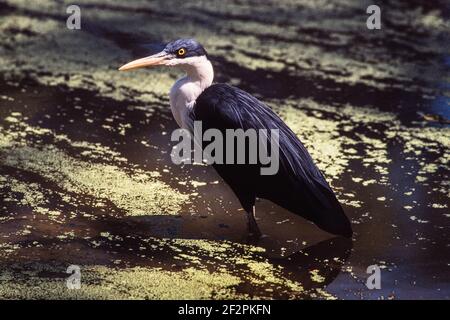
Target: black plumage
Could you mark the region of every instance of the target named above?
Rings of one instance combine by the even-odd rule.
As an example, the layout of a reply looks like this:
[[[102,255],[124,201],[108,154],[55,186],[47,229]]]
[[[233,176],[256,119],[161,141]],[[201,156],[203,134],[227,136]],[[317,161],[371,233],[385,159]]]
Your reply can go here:
[[[280,206],[313,222],[322,229],[333,234],[351,237],[352,233],[351,225],[336,197],[326,180],[299,139],[289,128],[271,109],[251,95],[235,87],[225,84],[214,84],[203,91],[197,98],[192,114],[193,120],[202,121],[203,130],[214,128],[219,130],[225,135],[225,129],[279,129],[279,171],[274,175],[260,175],[261,164],[213,164],[217,172],[230,186],[247,212],[251,211],[257,197],[268,199]]]

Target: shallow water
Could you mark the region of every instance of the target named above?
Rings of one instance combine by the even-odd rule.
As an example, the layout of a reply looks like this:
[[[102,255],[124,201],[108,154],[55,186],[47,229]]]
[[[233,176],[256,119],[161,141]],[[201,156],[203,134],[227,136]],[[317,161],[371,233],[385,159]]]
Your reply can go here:
[[[365,6],[359,1],[341,1],[319,7],[316,1],[276,2],[278,7],[246,1],[226,2],[148,2],[135,0],[121,5],[111,1],[82,1],[82,30],[66,30],[63,2],[43,1],[33,4],[20,1],[0,1],[0,161],[0,257],[1,298],[278,298],[361,299],[449,298],[449,147],[448,24],[444,3],[385,1],[382,31],[365,30]],[[257,220],[265,237],[256,243],[247,237],[244,213],[235,197],[210,166],[175,166],[170,159],[170,134],[176,127],[168,107],[168,90],[180,73],[165,69],[120,73],[115,70],[123,63],[154,50],[160,42],[187,36],[195,37],[206,46],[216,71],[216,81],[231,83],[259,97],[274,109],[303,141],[332,186],[351,220],[355,234],[352,241],[332,237],[304,220],[261,199],[257,205]],[[82,289],[69,291],[65,285],[66,267],[72,264],[82,267]],[[380,265],[382,290],[369,290],[365,285],[368,265]],[[151,50],[138,45],[145,41],[153,43]]]

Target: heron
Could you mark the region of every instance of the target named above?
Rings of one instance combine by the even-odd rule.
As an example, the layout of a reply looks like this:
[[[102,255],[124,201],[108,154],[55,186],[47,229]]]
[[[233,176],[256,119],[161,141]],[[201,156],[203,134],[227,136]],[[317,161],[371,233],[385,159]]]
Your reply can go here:
[[[205,48],[194,39],[180,39],[167,44],[161,52],[132,61],[120,67],[120,72],[145,67],[165,66],[181,68],[185,75],[176,81],[170,90],[169,97],[171,111],[175,120],[179,127],[192,131],[193,121],[202,121],[203,129],[214,128],[224,132],[228,129],[279,129],[279,168],[277,173],[272,175],[261,175],[258,169],[262,164],[231,164],[215,163],[213,166],[222,179],[228,184],[238,199],[247,216],[247,227],[250,234],[260,236],[262,235],[255,218],[256,213],[255,204],[258,198],[266,199],[310,221],[323,230],[332,234],[349,238],[353,235],[350,222],[329,184],[298,137],[271,108],[250,94],[236,87],[222,83],[213,83],[214,75],[213,67]]]

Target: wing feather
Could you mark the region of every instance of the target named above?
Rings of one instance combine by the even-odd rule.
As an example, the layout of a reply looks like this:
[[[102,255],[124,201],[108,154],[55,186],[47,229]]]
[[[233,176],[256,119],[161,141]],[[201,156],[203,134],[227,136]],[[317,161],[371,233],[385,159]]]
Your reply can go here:
[[[258,169],[261,165],[254,166],[248,165],[214,165],[217,171],[231,187],[241,202],[246,211],[256,196],[268,199],[287,209],[312,221],[325,230],[332,233],[347,236],[352,234],[350,223],[331,188],[306,149],[298,138],[293,132],[271,109],[254,97],[244,91],[232,86],[224,84],[215,84],[206,89],[197,99],[192,114],[193,120],[202,121],[203,131],[212,128],[218,129],[224,132],[228,129],[278,129],[280,134],[279,139],[279,172],[272,176],[261,176]]]

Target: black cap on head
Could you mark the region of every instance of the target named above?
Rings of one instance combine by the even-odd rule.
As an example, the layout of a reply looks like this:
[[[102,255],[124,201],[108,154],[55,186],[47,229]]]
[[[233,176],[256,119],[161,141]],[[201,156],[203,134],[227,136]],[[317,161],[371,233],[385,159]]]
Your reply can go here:
[[[178,40],[168,43],[165,48],[164,51],[175,55],[179,58],[183,58],[199,56],[207,56],[207,52],[200,43],[193,39],[178,39]]]

